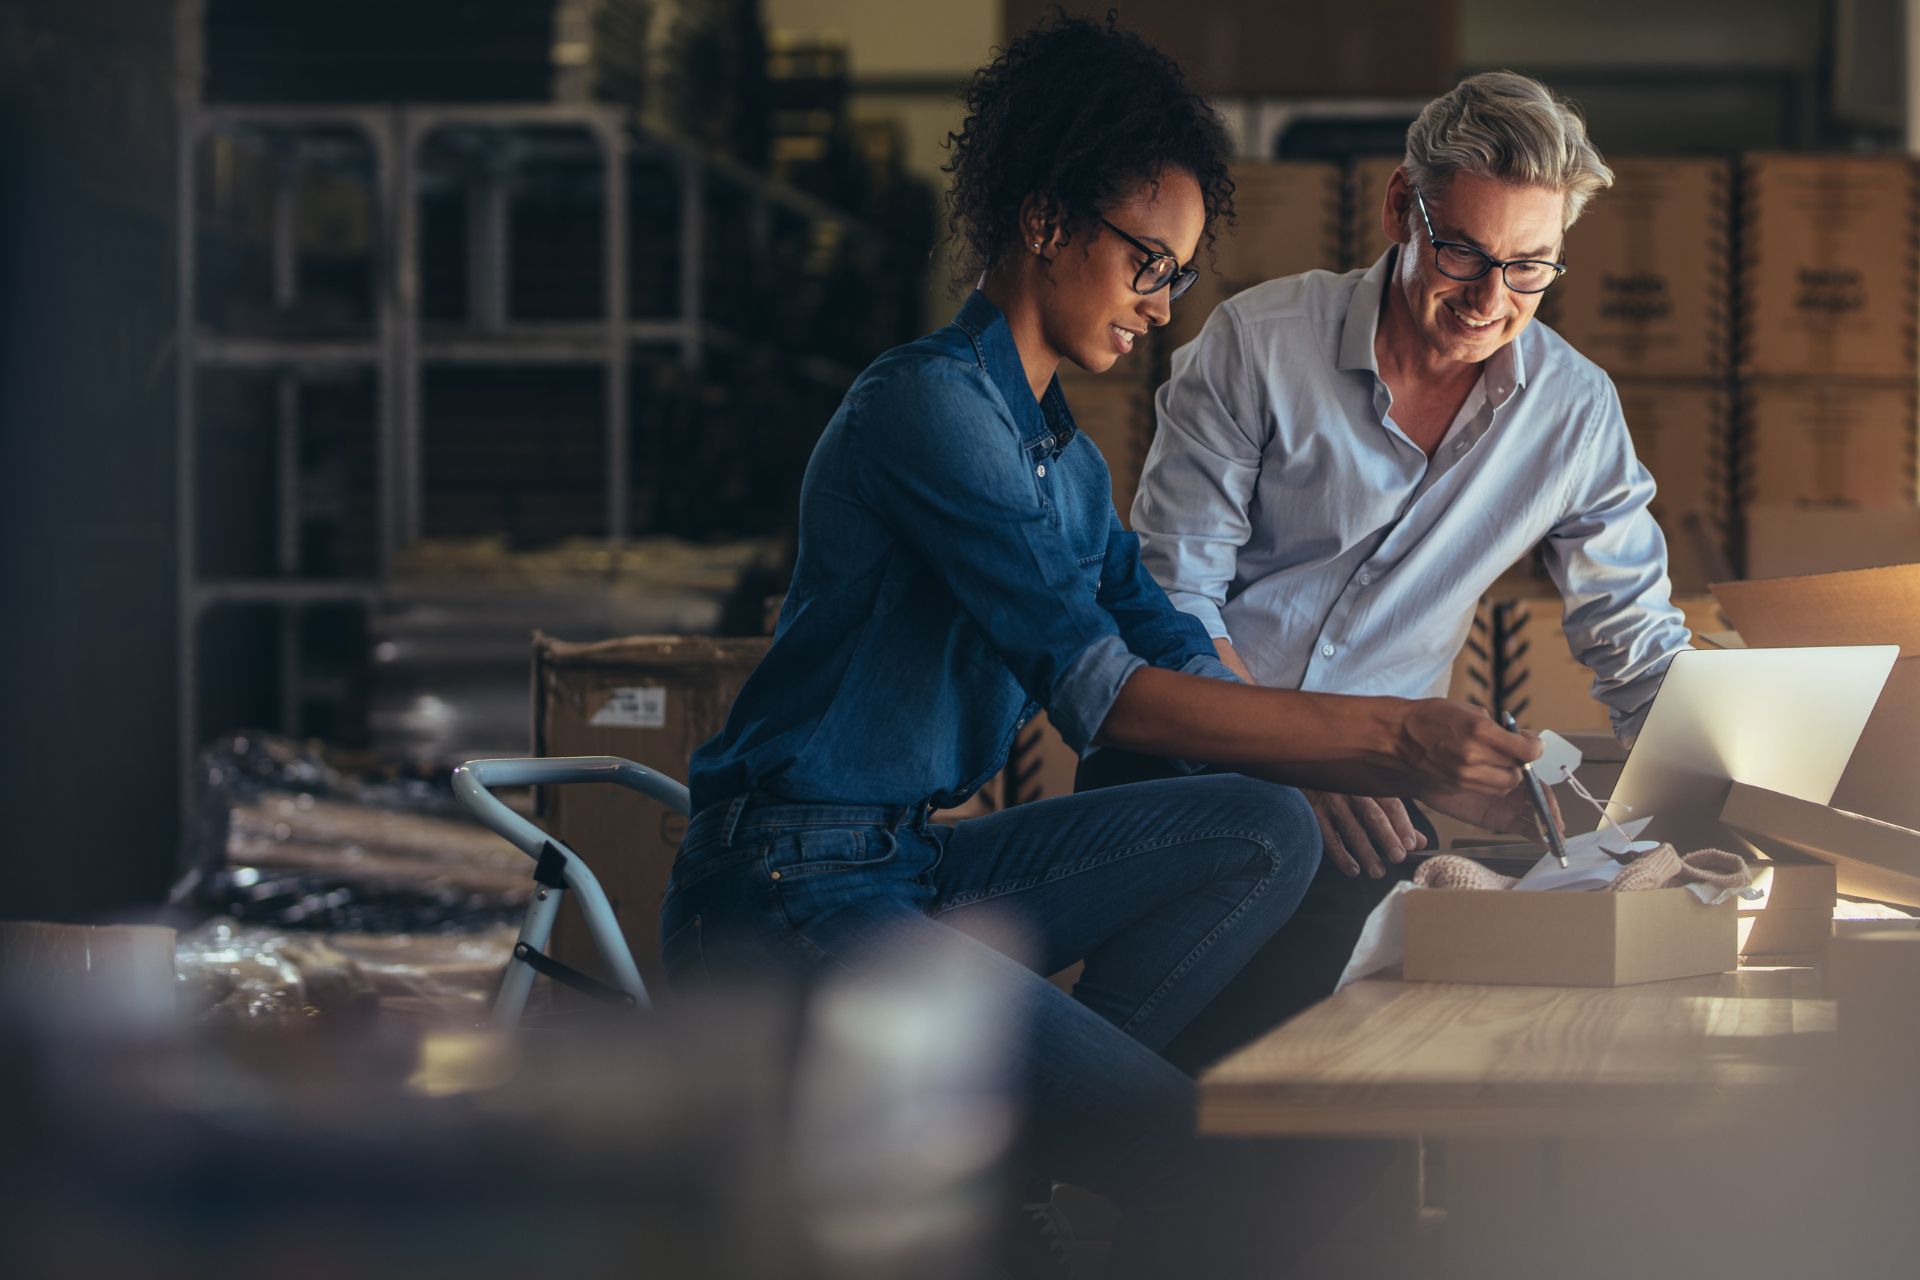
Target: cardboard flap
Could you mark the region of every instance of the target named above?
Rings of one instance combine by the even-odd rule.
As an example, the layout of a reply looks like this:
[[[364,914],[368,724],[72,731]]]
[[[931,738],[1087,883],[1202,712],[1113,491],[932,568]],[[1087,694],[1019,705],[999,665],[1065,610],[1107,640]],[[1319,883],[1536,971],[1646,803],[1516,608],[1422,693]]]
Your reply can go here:
[[[1920,655],[1920,563],[1796,577],[1715,584],[1712,592],[1735,629],[1748,646],[1783,647],[1898,643],[1904,659]]]
[[[1745,784],[1735,782],[1722,809],[1722,821],[1736,830],[1785,842],[1836,866],[1839,893],[1920,907],[1920,832]]]
[[[1715,585],[1712,591],[1746,643],[1760,647],[1894,643],[1902,650],[1832,799],[1834,807],[1920,829],[1920,788],[1914,785],[1913,762],[1920,759],[1920,564]]]

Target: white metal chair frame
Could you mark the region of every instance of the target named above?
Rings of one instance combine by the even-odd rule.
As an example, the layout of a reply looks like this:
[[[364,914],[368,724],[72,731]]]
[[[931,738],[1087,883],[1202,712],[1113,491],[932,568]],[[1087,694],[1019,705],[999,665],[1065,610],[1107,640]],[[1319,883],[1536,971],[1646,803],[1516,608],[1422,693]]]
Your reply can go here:
[[[460,802],[482,823],[535,860],[535,890],[494,1005],[491,1024],[507,1029],[519,1024],[535,978],[540,974],[601,1000],[631,1007],[650,1008],[650,998],[605,892],[580,856],[503,803],[489,788],[607,782],[647,795],[683,816],[690,816],[690,796],[685,785],[624,758],[608,756],[484,759],[467,762],[454,770],[451,783]],[[552,958],[546,950],[563,894],[567,889],[576,893],[594,944],[609,965],[615,984],[610,987]]]

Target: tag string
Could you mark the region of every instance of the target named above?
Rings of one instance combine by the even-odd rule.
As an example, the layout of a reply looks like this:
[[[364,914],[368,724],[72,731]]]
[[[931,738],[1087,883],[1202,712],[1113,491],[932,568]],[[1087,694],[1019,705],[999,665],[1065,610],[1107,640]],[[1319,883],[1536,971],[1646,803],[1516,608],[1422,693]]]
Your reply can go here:
[[[1607,811],[1607,803],[1600,800],[1576,777],[1570,774],[1565,781],[1575,794],[1595,809],[1598,813],[1602,822],[1611,827],[1624,838],[1631,839]],[[1623,802],[1619,802],[1624,811],[1632,813],[1632,806]]]

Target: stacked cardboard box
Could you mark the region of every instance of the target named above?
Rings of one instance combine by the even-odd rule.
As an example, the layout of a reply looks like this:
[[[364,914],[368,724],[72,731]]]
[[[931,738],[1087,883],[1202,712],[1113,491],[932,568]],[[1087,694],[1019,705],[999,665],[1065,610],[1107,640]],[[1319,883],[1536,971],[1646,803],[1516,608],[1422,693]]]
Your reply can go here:
[[[1740,492],[1746,573],[1753,577],[1885,563],[1871,548],[1885,542],[1886,525],[1910,522],[1915,500],[1916,371],[1920,369],[1920,171],[1907,157],[1758,154],[1747,158],[1742,170],[1740,284],[1742,302],[1738,327]]]
[[[577,645],[536,634],[533,661],[533,754],[537,756],[610,755],[628,758],[684,782],[692,752],[721,728],[738,691],[767,650],[765,638],[641,637]],[[658,917],[672,866],[687,820],[647,799],[616,787],[569,786],[547,788],[538,799],[541,825],[589,863],[607,894],[649,990],[660,991],[665,981],[659,955]],[[562,962],[604,979],[609,977],[576,906],[568,900],[557,922],[550,950]]]
[[[1895,382],[1839,378],[1750,382],[1744,387],[1740,409],[1744,454],[1740,477],[1743,499],[1755,507],[1814,505],[1866,508],[1910,506],[1914,501],[1916,389],[1911,378]]]
[[[1731,165],[1718,159],[1614,159],[1615,186],[1597,196],[1567,236],[1564,258],[1570,269],[1543,297],[1540,317],[1617,380],[1644,378],[1708,379],[1723,376],[1729,364]]]
[[[1114,507],[1123,523],[1130,523],[1131,509],[1154,430],[1152,364],[1146,352],[1135,352],[1104,374],[1090,375],[1064,362],[1058,376],[1076,425],[1099,449],[1107,464],[1112,478]]]
[[[1616,385],[1637,456],[1653,475],[1657,490],[1650,509],[1665,536],[1674,592],[1698,595],[1712,582],[1732,577],[1731,544],[1736,488],[1732,471],[1732,409],[1724,380],[1680,380],[1622,379]]]
[[[1383,230],[1382,211],[1389,180],[1401,164],[1401,156],[1359,156],[1349,163],[1347,174],[1345,261],[1348,269],[1364,269],[1372,266],[1391,244]]]
[[[1336,163],[1312,161],[1242,162],[1234,166],[1236,225],[1220,237],[1210,262],[1204,244],[1196,260],[1202,276],[1174,307],[1166,336],[1171,347],[1182,345],[1196,336],[1216,305],[1229,296],[1266,281],[1314,269],[1339,270],[1343,264],[1342,169]]]
[[[1730,265],[1732,168],[1724,160],[1631,158],[1614,160],[1615,187],[1597,197],[1566,238],[1567,274],[1544,296],[1539,317],[1614,378],[1637,450],[1659,484],[1653,512],[1666,535],[1675,590],[1698,593],[1713,579],[1729,577],[1734,502],[1730,405],[1725,380],[1731,357]]]

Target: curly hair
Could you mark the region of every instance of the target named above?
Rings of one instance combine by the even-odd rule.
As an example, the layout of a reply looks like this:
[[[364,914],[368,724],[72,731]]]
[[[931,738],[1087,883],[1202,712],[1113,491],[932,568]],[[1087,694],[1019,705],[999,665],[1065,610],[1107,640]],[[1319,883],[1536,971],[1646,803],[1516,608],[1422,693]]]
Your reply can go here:
[[[974,75],[963,94],[966,115],[958,131],[948,133],[948,226],[961,251],[954,282],[966,283],[999,261],[1004,250],[1021,240],[1018,211],[1029,196],[1035,197],[1049,223],[1069,238],[1143,183],[1156,183],[1169,167],[1192,174],[1204,195],[1207,250],[1213,250],[1215,220],[1233,221],[1233,183],[1227,169],[1232,147],[1222,121],[1207,102],[1191,90],[1175,61],[1118,25],[1116,12],[1109,11],[1104,25],[1070,17],[1056,4],[1047,18],[1016,39]]]

